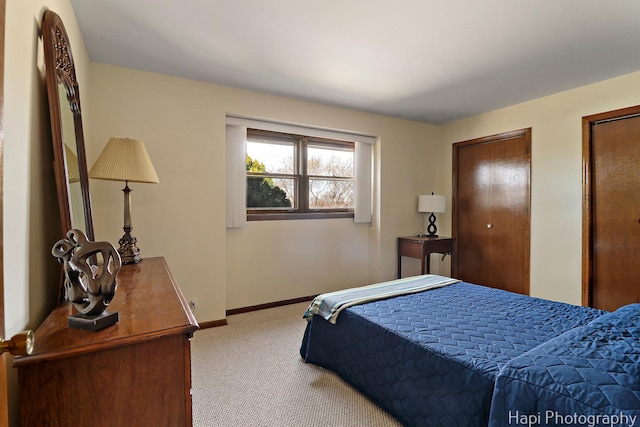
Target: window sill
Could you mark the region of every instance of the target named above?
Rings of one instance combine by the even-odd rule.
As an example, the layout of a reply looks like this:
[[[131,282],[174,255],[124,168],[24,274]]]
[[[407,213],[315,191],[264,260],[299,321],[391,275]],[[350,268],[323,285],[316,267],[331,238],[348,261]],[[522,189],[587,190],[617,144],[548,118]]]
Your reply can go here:
[[[301,213],[286,213],[263,213],[259,214],[249,213],[247,215],[247,221],[259,221],[282,220],[297,220],[320,219],[345,218],[354,218],[354,212],[323,212]]]

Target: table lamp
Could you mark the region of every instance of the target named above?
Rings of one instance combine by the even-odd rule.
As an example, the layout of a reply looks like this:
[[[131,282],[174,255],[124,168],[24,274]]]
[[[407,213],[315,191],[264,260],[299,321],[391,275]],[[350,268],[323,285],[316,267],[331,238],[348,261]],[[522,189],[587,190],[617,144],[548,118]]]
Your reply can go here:
[[[432,192],[432,195],[420,195],[418,202],[418,212],[425,213],[430,212],[429,219],[429,223],[426,229],[426,236],[431,237],[438,237],[437,233],[436,220],[434,213],[441,213],[445,212],[445,204],[446,200],[444,195],[434,195]]]
[[[89,173],[89,178],[125,182],[124,195],[124,235],[119,241],[118,251],[124,264],[138,263],[142,261],[136,239],[131,233],[132,229],[130,195],[132,191],[128,186],[128,182],[159,183],[158,177],[142,141],[134,139],[111,137]]]

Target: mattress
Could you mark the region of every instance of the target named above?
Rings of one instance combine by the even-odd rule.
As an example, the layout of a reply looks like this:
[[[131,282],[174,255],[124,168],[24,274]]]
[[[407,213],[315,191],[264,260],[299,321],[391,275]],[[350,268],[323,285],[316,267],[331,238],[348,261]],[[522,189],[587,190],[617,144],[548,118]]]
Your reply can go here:
[[[584,325],[568,331],[509,361],[498,375],[494,392],[490,420],[490,427],[507,427],[528,419],[542,426],[588,425],[593,426],[618,426],[623,427],[640,426],[640,304],[632,304],[602,316]]]
[[[319,316],[313,316],[307,325],[300,352],[305,361],[334,371],[407,426],[487,426],[495,380],[500,369],[513,359],[577,326],[583,325],[606,313],[600,310],[544,300],[463,282],[415,294],[400,296],[350,307],[342,312],[334,326]]]

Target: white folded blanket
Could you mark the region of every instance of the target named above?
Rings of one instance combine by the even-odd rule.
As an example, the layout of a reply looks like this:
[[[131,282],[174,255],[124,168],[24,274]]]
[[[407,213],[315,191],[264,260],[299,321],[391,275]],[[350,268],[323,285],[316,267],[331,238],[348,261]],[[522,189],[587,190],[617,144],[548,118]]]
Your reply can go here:
[[[314,299],[302,317],[308,320],[315,314],[319,315],[333,324],[335,324],[339,313],[344,309],[351,306],[377,300],[384,299],[396,296],[420,292],[441,287],[461,281],[459,280],[437,275],[420,275],[359,287],[322,294],[314,298]]]

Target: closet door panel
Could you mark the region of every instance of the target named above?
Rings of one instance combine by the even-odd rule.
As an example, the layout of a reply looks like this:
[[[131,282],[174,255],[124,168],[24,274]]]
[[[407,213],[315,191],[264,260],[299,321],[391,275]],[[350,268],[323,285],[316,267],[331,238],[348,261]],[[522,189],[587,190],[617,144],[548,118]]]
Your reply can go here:
[[[529,293],[529,272],[530,130],[527,129],[454,144],[454,217],[453,226],[457,244],[454,274],[462,280],[525,294]]]
[[[523,137],[498,141],[491,144],[493,148],[493,174],[491,182],[492,232],[492,245],[498,252],[495,257],[499,259],[499,271],[494,278],[494,286],[503,289],[528,295],[529,267],[529,217],[528,213],[529,203],[529,148],[528,141]]]
[[[458,225],[456,257],[458,259],[456,277],[462,280],[478,284],[489,285],[494,283],[493,274],[496,268],[494,258],[492,231],[488,226],[493,220],[493,215],[491,207],[491,185],[492,173],[491,169],[492,149],[490,144],[480,143],[461,147],[458,152],[458,188],[456,201]]]
[[[640,263],[638,259],[640,252],[640,116],[594,124],[592,130],[592,149],[593,169],[592,173],[593,265],[592,306],[611,311],[623,305],[634,302],[640,302]]]

